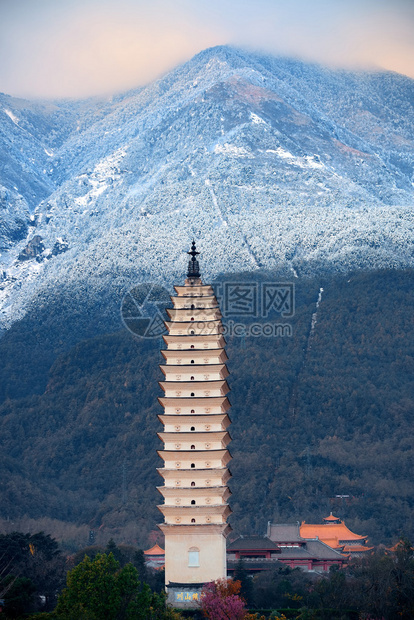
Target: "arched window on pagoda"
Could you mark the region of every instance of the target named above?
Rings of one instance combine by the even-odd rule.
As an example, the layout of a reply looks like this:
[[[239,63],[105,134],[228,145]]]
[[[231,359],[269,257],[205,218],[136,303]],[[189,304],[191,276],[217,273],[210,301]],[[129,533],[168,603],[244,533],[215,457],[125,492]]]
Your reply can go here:
[[[188,552],[188,566],[191,567],[198,567],[199,565],[199,549],[196,547],[191,547]],[[194,521],[193,518],[191,522],[195,522],[195,519]]]

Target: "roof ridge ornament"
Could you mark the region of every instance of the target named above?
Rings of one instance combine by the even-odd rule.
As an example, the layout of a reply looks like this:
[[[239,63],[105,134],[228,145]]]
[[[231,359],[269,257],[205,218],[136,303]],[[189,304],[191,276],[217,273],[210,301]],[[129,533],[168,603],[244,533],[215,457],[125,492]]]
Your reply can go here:
[[[188,264],[188,269],[187,278],[200,278],[200,272],[199,263],[196,257],[201,252],[196,251],[196,245],[194,239],[192,242],[191,250],[187,252],[191,257]]]

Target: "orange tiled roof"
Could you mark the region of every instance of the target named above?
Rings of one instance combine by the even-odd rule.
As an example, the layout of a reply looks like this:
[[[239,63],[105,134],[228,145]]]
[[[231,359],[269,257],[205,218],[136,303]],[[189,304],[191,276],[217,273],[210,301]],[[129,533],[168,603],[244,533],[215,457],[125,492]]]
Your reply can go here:
[[[404,542],[400,539],[399,541],[395,543],[392,547],[388,548],[385,549],[386,552],[390,552],[395,553],[400,548],[403,543]],[[411,545],[411,550],[414,551],[414,547],[412,546]]]
[[[332,515],[332,511],[329,516],[323,519],[323,521],[340,521],[340,519],[339,518]]]
[[[357,553],[370,551],[375,547],[367,547],[363,545],[345,545],[343,553]]]
[[[152,567],[155,569],[153,570],[161,570],[165,569],[165,562],[164,564],[157,566]]]
[[[144,555],[165,555],[165,550],[164,550],[157,544],[156,544],[151,548],[149,549],[144,551]]]
[[[349,541],[366,541],[367,537],[358,535],[350,531],[342,520],[338,523],[309,524],[302,522],[300,529],[300,536],[306,539],[318,537],[321,541],[335,549],[342,547]],[[353,546],[354,550],[357,546]],[[330,518],[328,517],[325,521]]]
[[[336,537],[330,537],[326,534],[322,536],[322,535],[318,535],[311,537],[313,538],[317,538],[327,545],[335,549],[342,549],[344,546],[344,544],[340,545]],[[306,536],[306,538],[311,538],[310,536]],[[305,538],[303,535],[301,537]]]

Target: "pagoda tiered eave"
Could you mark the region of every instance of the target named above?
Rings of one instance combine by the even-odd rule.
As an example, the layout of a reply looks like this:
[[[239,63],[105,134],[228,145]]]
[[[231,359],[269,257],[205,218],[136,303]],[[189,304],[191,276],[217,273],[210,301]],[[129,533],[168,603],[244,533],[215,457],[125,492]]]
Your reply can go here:
[[[170,350],[162,350],[161,353],[165,360],[167,365],[191,365],[191,360],[202,359],[204,364],[210,364],[209,360],[216,360],[211,364],[223,364],[229,359],[224,349],[203,349],[177,350]]]
[[[195,477],[197,479],[208,477],[208,479],[215,478],[219,479],[224,485],[231,477],[231,471],[225,466],[222,467],[201,468],[195,469],[188,468],[190,469],[164,468],[157,468],[157,471],[162,478],[169,481],[172,480],[176,482],[178,478],[191,480]]]
[[[187,524],[178,524],[162,523],[157,525],[165,535],[182,535],[189,534],[193,535],[215,534],[220,534],[227,537],[232,530],[231,526],[227,523],[211,523],[199,524],[195,523]]]
[[[216,379],[218,380],[207,381],[203,380],[183,381],[178,380],[174,381],[160,381],[159,384],[164,391],[168,388],[175,388],[180,385],[183,389],[197,388],[204,387],[211,389],[219,389],[224,388],[227,390],[226,393],[230,391],[230,389],[227,383],[224,379]]]
[[[222,316],[218,306],[214,307],[206,307],[200,308],[198,305],[197,309],[193,308],[180,308],[166,309],[166,312],[171,322],[187,323],[190,322],[220,320]]]
[[[230,375],[225,364],[193,364],[188,364],[173,365],[171,364],[164,365],[160,365],[160,368],[166,378],[180,373],[180,379],[172,378],[167,380],[173,381],[177,380],[184,381],[190,381],[193,374],[194,376],[194,380],[204,381],[212,379],[207,379],[198,378],[200,374],[205,375],[204,373],[220,375],[213,378],[213,380],[221,380],[225,379]]]
[[[208,498],[220,496],[223,500],[223,504],[231,496],[231,492],[225,484],[220,486],[208,486],[210,487],[202,486],[194,487],[190,486],[186,487],[182,486],[179,487],[180,497],[185,498],[191,498],[199,496]],[[160,486],[156,487],[160,494],[165,498],[175,498],[177,495],[177,487],[172,487]]]
[[[230,442],[231,440],[230,434],[226,431],[207,431],[205,430],[185,432],[180,430],[181,431],[167,432],[166,431],[157,433],[160,440],[165,444],[172,442],[177,442],[177,441],[191,444],[195,442],[196,443],[202,441],[221,443],[224,449]]]
[[[176,292],[178,297],[215,297],[213,289],[211,285],[196,284],[191,286],[185,285],[174,285],[174,289]]]
[[[207,414],[200,414],[198,415],[194,413],[184,414],[159,414],[158,418],[163,425],[167,426],[175,427],[176,425],[180,425],[180,431],[187,432],[191,432],[191,426],[193,423],[198,424],[203,424],[206,426],[220,426],[220,428],[210,430],[225,430],[230,426],[231,422],[230,416],[226,413]],[[188,425],[188,429],[182,426],[183,425]],[[169,433],[173,431],[165,431]]]
[[[210,460],[215,459],[219,459],[222,465],[226,465],[232,458],[228,449],[212,449],[210,450],[158,450],[157,453],[164,461],[168,460],[171,461],[173,460],[178,461],[178,460],[192,462],[197,456],[198,462],[201,456]],[[208,469],[207,465],[206,469]]]
[[[203,320],[202,318],[192,321],[184,322],[173,322],[165,321],[164,324],[170,335],[182,336],[186,337],[195,336],[212,336],[216,337],[220,336],[223,330],[221,320],[217,319],[211,319]]]
[[[228,518],[232,512],[232,511],[228,504],[191,505],[173,505],[161,504],[156,507],[166,517],[176,518],[180,514],[184,516],[189,515],[187,514],[198,516],[210,516],[212,519],[218,516],[224,520]]]
[[[221,334],[197,334],[196,338],[190,337],[189,334],[169,334],[161,336],[170,350],[217,350],[224,349],[226,342],[224,336]]]
[[[174,381],[163,381],[159,382],[160,388],[164,391],[165,395],[170,397],[201,398],[212,396],[225,396],[231,390],[225,380],[215,380],[213,381]]]
[[[179,309],[192,310],[191,306],[195,306],[195,300],[197,304],[197,309],[214,308],[219,308],[219,305],[215,296],[213,295],[209,296],[204,294],[202,297],[198,296],[195,299],[189,296],[171,296],[171,300],[173,304],[173,309],[181,310]]]
[[[178,408],[180,413],[190,415],[196,403],[197,408],[192,415],[202,415],[205,413],[214,413],[211,409],[218,409],[217,413],[225,413],[229,410],[231,406],[227,396],[193,397],[168,397],[164,396],[158,398],[159,403],[165,408],[169,407],[175,410],[171,413],[177,413],[176,409]],[[204,407],[204,411],[200,410]],[[164,413],[168,415],[167,411]],[[210,411],[206,411],[207,408]]]

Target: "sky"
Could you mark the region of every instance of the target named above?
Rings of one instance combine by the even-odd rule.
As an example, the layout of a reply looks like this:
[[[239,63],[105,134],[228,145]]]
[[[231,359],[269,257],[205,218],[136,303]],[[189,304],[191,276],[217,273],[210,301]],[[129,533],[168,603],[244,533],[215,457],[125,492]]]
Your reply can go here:
[[[414,78],[414,0],[96,0],[0,0],[0,92],[20,97],[42,98],[83,97],[116,93],[148,83],[207,47],[224,44],[317,62],[328,66],[363,69],[389,69]]]

